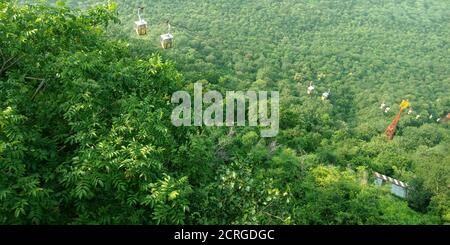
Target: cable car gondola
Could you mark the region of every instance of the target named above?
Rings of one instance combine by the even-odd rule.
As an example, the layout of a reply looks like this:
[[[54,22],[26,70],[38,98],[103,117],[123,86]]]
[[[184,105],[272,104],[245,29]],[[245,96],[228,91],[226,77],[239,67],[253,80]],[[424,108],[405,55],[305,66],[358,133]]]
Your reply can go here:
[[[328,91],[323,93],[321,98],[323,102],[324,101],[327,100],[330,94],[331,90],[329,89]]]
[[[147,33],[147,22],[143,19],[141,17],[141,11],[143,11],[144,7],[139,7],[138,10],[138,16],[139,20],[135,22],[135,27],[136,33],[140,36],[146,35]]]
[[[308,88],[307,89],[307,94],[310,95],[312,94],[315,88],[312,84],[312,82],[310,82],[310,84]]]
[[[173,40],[174,38],[172,34],[171,33],[171,26],[168,22],[168,33],[161,35],[160,38],[161,47],[164,49],[169,49],[173,47]]]

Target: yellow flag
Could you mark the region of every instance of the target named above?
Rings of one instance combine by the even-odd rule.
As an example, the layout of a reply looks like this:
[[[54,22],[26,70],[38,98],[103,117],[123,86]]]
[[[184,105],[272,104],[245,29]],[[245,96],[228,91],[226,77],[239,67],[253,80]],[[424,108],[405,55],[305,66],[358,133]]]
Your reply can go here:
[[[407,100],[403,100],[400,105],[400,108],[403,110],[409,107],[410,105],[409,101]]]

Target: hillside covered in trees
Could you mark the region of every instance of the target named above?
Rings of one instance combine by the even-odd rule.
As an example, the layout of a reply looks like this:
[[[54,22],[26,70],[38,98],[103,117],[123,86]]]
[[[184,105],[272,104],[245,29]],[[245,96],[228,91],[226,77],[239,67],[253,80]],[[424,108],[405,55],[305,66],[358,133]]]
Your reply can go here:
[[[450,223],[450,129],[445,118],[450,111],[450,4],[445,0],[328,1],[324,0],[217,0],[101,1],[97,0],[37,1],[0,1],[0,224],[446,224]],[[178,90],[192,91],[194,82],[201,82],[205,90],[227,91],[232,90],[280,91],[280,133],[274,138],[260,138],[259,127],[174,127],[169,119],[172,111],[171,95]],[[400,198],[391,194],[388,186],[374,186],[374,171],[408,183],[408,197]],[[411,110],[403,113],[393,140],[388,142],[384,132],[399,110],[399,104],[404,99],[410,102]],[[138,36],[133,28],[139,6],[145,7],[142,16],[148,23],[148,35]],[[159,36],[167,31],[167,22],[171,23],[174,42],[173,49],[160,49]],[[315,87],[313,94],[308,96],[307,89],[312,83]],[[321,93],[330,91],[330,97],[321,101]]]

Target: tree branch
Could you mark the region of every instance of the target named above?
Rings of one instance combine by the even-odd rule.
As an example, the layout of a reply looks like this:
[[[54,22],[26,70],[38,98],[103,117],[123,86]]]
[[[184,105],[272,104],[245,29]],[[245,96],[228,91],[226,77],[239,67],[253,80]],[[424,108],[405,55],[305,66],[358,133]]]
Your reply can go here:
[[[12,57],[6,60],[4,59],[6,58],[2,57],[3,61],[2,69],[12,60],[16,57]]]
[[[0,55],[2,59],[3,64],[4,62],[5,58],[4,60],[4,55],[2,49],[0,49]]]
[[[21,59],[19,58],[15,58],[18,56],[14,57],[13,57],[7,60],[5,63],[6,64],[12,60],[15,59],[14,61],[13,61],[3,69],[6,70],[13,66],[15,64]]]
[[[32,80],[37,80],[41,81],[46,80],[42,78],[30,77],[25,77],[25,79]]]
[[[265,211],[262,211],[263,213],[277,219],[279,219],[279,220],[284,222],[284,219],[278,216],[277,216]]]
[[[38,87],[35,91],[31,99],[33,101],[39,92],[45,84],[45,80],[43,79],[35,79],[37,80],[41,80],[41,81]]]
[[[22,57],[20,57],[14,56],[16,57],[12,57],[5,61],[3,59],[3,63],[1,68],[0,69],[0,75],[1,75],[7,70],[17,63],[21,58]],[[13,61],[9,64],[8,64],[11,60],[15,60]]]

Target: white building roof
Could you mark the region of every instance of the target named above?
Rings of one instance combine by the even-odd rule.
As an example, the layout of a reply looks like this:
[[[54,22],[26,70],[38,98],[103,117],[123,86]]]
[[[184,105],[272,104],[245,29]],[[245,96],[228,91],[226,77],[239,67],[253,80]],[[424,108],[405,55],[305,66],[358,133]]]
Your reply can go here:
[[[383,175],[377,172],[374,172],[374,174],[378,179],[382,179],[383,180],[391,183],[401,187],[406,188],[408,187],[408,184],[403,182],[396,179],[394,179],[385,175]]]

